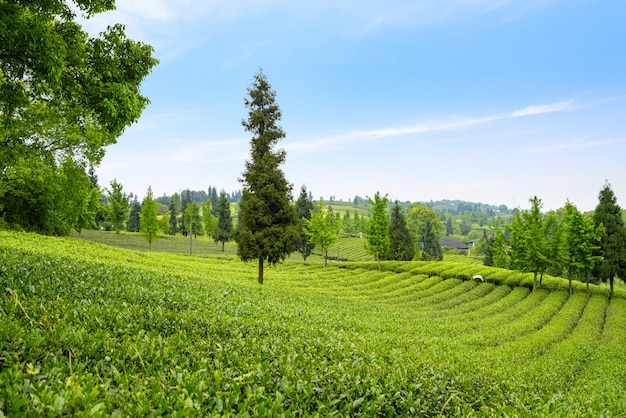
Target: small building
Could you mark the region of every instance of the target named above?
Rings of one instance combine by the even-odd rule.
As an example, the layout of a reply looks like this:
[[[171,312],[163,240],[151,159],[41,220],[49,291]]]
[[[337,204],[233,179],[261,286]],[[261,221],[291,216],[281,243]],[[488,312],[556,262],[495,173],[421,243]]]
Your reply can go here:
[[[440,238],[439,243],[442,248],[446,248],[456,250],[466,251],[469,249],[469,245],[455,238]]]

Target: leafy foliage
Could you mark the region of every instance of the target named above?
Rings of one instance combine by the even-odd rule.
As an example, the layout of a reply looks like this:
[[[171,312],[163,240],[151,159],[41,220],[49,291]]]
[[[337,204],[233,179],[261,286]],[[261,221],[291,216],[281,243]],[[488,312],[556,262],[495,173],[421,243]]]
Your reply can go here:
[[[35,0],[27,2],[0,2],[0,128],[0,198],[13,204],[0,206],[0,215],[6,222],[25,229],[46,233],[67,234],[75,224],[75,220],[68,221],[66,216],[58,217],[50,214],[63,212],[64,194],[81,195],[85,198],[73,202],[83,206],[87,195],[82,183],[67,182],[65,176],[68,162],[80,168],[101,162],[106,146],[113,144],[126,127],[138,119],[149,100],[140,93],[140,84],[158,61],[152,57],[152,47],[127,38],[121,25],[112,26],[95,38],[90,38],[75,21],[75,12],[79,10],[88,16],[115,8],[112,0],[78,0],[71,2],[56,0]],[[34,185],[21,181],[24,175],[36,172],[44,185]],[[85,213],[71,212],[75,217]]]
[[[324,268],[327,264],[328,252],[329,247],[337,240],[341,222],[336,218],[331,210],[324,211],[323,202],[320,198],[316,210],[310,209],[310,219],[303,218],[305,234],[309,237],[311,241],[318,246],[322,254]]]
[[[154,199],[151,187],[149,187],[142,204],[141,211],[140,231],[149,244],[150,249],[153,242],[157,236],[159,229],[159,225],[157,217],[157,203]]]
[[[367,252],[375,257],[380,266],[381,259],[388,253],[390,245],[389,230],[389,219],[387,211],[388,201],[387,195],[381,197],[379,192],[376,192],[373,199],[369,197],[367,198],[370,205],[370,219],[368,227],[365,247]]]

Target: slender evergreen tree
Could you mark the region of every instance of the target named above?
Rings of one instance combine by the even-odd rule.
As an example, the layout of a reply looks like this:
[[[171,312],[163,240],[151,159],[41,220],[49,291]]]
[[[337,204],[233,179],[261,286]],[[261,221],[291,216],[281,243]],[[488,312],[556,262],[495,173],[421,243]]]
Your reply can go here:
[[[286,136],[279,124],[282,115],[276,100],[276,94],[261,70],[254,75],[252,84],[248,89],[248,96],[244,102],[248,110],[248,118],[242,121],[245,130],[252,134],[251,145],[251,159],[246,162],[242,181],[243,187],[239,213],[239,226],[234,237],[238,245],[238,254],[243,261],[256,259],[258,263],[258,280],[261,285],[264,279],[263,273],[264,261],[274,264],[283,259],[292,251],[300,237],[300,233],[291,201],[292,185],[288,183],[280,167],[285,161],[286,153],[283,149],[274,150],[275,145]]]
[[[225,192],[221,191],[217,204],[217,223],[213,232],[213,237],[216,242],[220,242],[222,245],[222,253],[225,248],[225,243],[231,240],[233,236],[233,232],[232,219],[230,207],[230,202]]]
[[[421,240],[420,245],[422,250],[421,259],[425,261],[441,261],[443,257],[439,240],[439,231],[438,224],[434,222],[430,217],[426,217],[423,224],[421,225],[420,234]]]
[[[595,275],[601,280],[610,284],[610,297],[612,298],[614,294],[614,279],[618,277],[623,279],[626,278],[626,228],[621,213],[621,209],[613,192],[609,183],[607,181],[599,193],[599,202],[595,210],[593,218],[594,224],[597,228],[602,224],[605,233],[600,242],[600,248],[597,255],[602,256],[602,260],[596,264]]]
[[[399,203],[396,201],[392,207],[389,225],[389,234],[390,244],[388,258],[394,260],[409,261],[413,259],[414,255],[414,245],[413,240],[408,228],[405,216]]]
[[[300,239],[295,249],[302,254],[303,260],[307,259],[315,245],[310,239],[309,235],[305,232],[305,220],[311,220],[311,213],[314,208],[312,201],[310,200],[305,186],[303,185],[301,188],[300,194],[295,204],[296,218],[298,220],[300,229]]]
[[[130,205],[130,209],[129,218],[127,224],[127,231],[132,232],[140,232],[140,223],[141,205],[138,201],[135,195],[131,204]]]

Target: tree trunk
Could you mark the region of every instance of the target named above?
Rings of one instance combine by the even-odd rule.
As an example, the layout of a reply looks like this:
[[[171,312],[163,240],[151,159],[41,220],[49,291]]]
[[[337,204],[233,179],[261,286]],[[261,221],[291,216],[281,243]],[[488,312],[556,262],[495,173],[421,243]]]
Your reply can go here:
[[[611,301],[614,295],[614,277],[611,277],[610,280],[610,293],[609,298]]]
[[[263,257],[259,257],[258,262],[259,260],[258,269],[258,280],[259,284],[263,285],[263,269],[264,259]]]
[[[537,286],[537,277],[538,273],[536,270],[534,273],[534,278],[532,291],[535,291]]]
[[[224,252],[225,250],[225,243],[223,240],[222,245],[222,247],[221,251]]]
[[[572,284],[572,276],[571,272],[568,272],[568,278],[569,284],[568,293],[570,297],[571,297],[573,293]]]
[[[588,297],[592,296],[591,295],[590,293],[589,280],[589,273],[587,273],[585,277],[586,277],[586,286]]]
[[[328,250],[326,250],[328,249],[324,250],[323,255],[323,267],[325,268],[327,265],[327,256]]]
[[[380,256],[376,256],[376,258],[378,266],[378,270],[381,271],[381,260]]]

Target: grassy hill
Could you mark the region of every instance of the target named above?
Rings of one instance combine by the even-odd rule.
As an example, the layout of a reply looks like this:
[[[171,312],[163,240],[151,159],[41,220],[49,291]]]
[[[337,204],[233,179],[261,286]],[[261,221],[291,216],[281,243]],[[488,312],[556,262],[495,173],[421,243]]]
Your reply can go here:
[[[0,416],[47,415],[144,416],[149,415],[370,416],[501,415],[516,416],[621,416],[626,409],[626,299],[622,293],[609,302],[604,288],[594,286],[590,299],[581,287],[568,299],[563,279],[545,278],[543,288],[531,293],[525,276],[466,262],[419,263],[383,262],[383,271],[376,271],[374,262],[338,262],[323,270],[316,262],[288,261],[266,271],[266,284],[260,287],[255,280],[256,265],[238,262],[234,257],[204,256],[125,250],[74,238],[55,238],[0,231]],[[474,274],[483,274],[484,282],[466,279]]]

